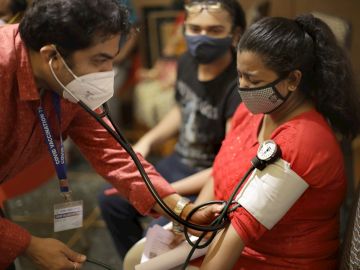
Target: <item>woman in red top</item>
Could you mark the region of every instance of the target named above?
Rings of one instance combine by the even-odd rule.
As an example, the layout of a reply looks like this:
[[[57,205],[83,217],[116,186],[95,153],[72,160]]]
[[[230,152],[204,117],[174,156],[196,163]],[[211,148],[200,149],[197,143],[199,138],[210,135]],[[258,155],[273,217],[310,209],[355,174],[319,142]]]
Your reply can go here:
[[[354,89],[350,63],[336,42],[331,30],[320,20],[310,15],[303,15],[294,20],[283,18],[266,18],[252,25],[244,34],[239,44],[237,59],[239,78],[239,92],[243,101],[235,114],[232,124],[232,130],[225,139],[213,166],[213,181],[209,181],[200,194],[199,201],[214,199],[227,200],[237,184],[251,165],[250,161],[256,154],[260,144],[266,140],[272,139],[281,148],[280,174],[274,174],[275,165],[250,176],[241,189],[238,197],[241,207],[229,215],[230,223],[226,228],[217,234],[202,263],[201,269],[241,269],[245,270],[300,269],[327,270],[336,269],[339,244],[339,209],[345,194],[346,184],[342,155],[334,131],[343,136],[354,137],[359,131],[360,116],[358,108],[358,98]],[[295,183],[296,188],[291,188],[290,183]]]

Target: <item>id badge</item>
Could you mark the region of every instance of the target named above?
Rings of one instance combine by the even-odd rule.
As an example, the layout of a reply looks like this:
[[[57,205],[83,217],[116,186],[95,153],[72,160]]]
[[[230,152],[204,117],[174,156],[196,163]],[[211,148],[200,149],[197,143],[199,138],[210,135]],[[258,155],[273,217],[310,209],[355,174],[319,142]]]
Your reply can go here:
[[[68,230],[82,227],[83,219],[83,203],[80,199],[80,201],[74,201],[57,204],[54,205],[54,232],[56,232]]]

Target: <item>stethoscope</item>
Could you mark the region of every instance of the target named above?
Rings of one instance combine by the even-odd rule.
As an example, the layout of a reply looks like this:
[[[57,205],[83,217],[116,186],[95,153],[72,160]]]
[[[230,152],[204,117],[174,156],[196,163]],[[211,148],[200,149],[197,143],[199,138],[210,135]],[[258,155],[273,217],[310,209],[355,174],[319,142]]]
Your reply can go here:
[[[137,168],[147,187],[155,200],[163,210],[167,214],[172,218],[184,226],[184,234],[187,241],[192,248],[186,260],[183,265],[182,269],[186,269],[195,250],[207,247],[212,241],[218,231],[226,227],[229,221],[226,215],[240,207],[240,205],[234,198],[244,182],[255,169],[262,170],[269,164],[274,162],[281,157],[281,151],[278,145],[272,140],[266,140],[260,145],[256,155],[251,161],[251,166],[236,186],[229,199],[226,201],[217,200],[204,203],[197,206],[191,211],[185,220],[176,214],[162,199],[159,195],[148,176],[136,154],[130,144],[122,134],[110,115],[107,103],[103,104],[103,111],[99,114],[91,109],[82,101],[77,98],[69,91],[68,92],[82,108],[86,111],[100,124],[104,127],[107,131],[124,149],[130,156]],[[194,214],[199,210],[211,204],[224,204],[224,207],[218,217],[209,225],[200,225],[192,223],[189,221]],[[188,228],[202,232],[194,244],[189,236]],[[107,117],[114,128],[110,127],[102,118]],[[205,242],[201,243],[207,233],[211,233],[211,235]],[[102,263],[91,261],[105,268],[112,269]]]

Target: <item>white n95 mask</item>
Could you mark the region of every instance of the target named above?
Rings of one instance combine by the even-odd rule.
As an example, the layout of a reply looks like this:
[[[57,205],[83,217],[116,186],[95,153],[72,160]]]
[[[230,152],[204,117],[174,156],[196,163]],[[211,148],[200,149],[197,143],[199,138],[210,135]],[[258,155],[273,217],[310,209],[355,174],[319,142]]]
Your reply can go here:
[[[61,57],[61,59],[65,66],[67,70],[71,73],[74,78],[72,81],[65,86],[60,81],[53,70],[52,65],[52,58],[49,62],[49,64],[52,74],[56,80],[64,89],[63,93],[63,97],[71,102],[75,103],[79,100],[83,101],[92,111],[98,108],[112,97],[114,93],[114,71],[101,72],[91,73],[77,77],[72,71]]]

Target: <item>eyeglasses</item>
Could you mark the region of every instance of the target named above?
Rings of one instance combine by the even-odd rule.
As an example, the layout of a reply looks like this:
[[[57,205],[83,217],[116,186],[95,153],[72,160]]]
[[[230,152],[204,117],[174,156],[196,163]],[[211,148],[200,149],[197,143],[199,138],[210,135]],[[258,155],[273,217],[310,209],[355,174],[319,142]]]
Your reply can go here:
[[[188,13],[192,13],[192,14],[196,13],[200,13],[204,10],[206,10],[210,13],[216,13],[226,9],[222,3],[217,1],[207,1],[205,2],[193,2],[189,4],[185,5],[185,9]]]

